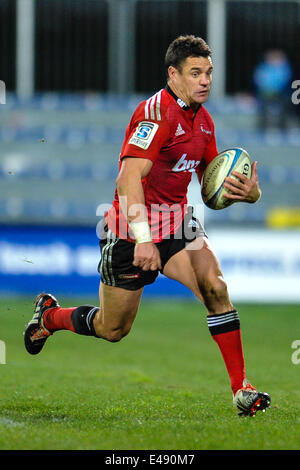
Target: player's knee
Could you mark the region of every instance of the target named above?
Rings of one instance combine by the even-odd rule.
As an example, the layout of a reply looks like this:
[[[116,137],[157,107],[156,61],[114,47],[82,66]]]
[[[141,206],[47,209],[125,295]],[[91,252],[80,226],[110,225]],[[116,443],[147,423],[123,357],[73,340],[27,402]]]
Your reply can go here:
[[[130,329],[131,328],[120,328],[112,330],[106,332],[105,337],[109,342],[118,342],[129,333]]]
[[[120,329],[115,330],[107,331],[104,336],[107,341],[112,342],[119,342],[122,338],[123,337],[122,333]]]
[[[207,280],[201,289],[203,293],[204,298],[209,300],[214,299],[219,301],[223,301],[227,299],[228,298],[228,294],[227,285],[223,278],[219,277],[209,280]]]

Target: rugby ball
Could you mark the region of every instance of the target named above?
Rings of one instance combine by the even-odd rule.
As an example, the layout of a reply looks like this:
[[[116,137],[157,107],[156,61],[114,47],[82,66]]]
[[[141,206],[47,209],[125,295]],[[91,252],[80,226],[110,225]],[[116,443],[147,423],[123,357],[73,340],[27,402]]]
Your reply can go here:
[[[224,151],[218,155],[209,163],[204,172],[201,184],[201,192],[203,201],[207,207],[216,210],[223,209],[238,201],[223,197],[225,193],[230,193],[231,191],[224,187],[224,181],[226,177],[230,177],[234,179],[239,179],[231,174],[233,170],[241,173],[250,179],[251,175],[251,160],[247,151],[241,148],[233,148]]]

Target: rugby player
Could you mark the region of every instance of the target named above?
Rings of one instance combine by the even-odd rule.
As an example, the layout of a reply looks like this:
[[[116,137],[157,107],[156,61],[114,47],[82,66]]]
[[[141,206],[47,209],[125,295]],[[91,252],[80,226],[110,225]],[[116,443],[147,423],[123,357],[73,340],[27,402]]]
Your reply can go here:
[[[166,87],[138,105],[128,125],[120,156],[119,169],[113,206],[106,214],[102,223],[100,272],[101,278],[99,290],[100,306],[86,305],[70,308],[62,308],[51,294],[42,293],[37,296],[34,314],[25,331],[25,347],[30,354],[38,354],[51,334],[59,330],[70,330],[78,334],[93,336],[113,342],[121,340],[130,330],[138,310],[144,286],[153,283],[160,272],[188,287],[206,307],[208,328],[220,350],[229,375],[234,404],[241,414],[253,416],[259,410],[265,410],[270,404],[270,395],[257,391],[246,378],[239,314],[231,302],[218,260],[200,223],[187,208],[187,190],[193,171],[197,174],[199,181],[207,164],[218,154],[213,120],[203,105],[208,98],[212,82],[213,68],[210,48],[202,38],[187,35],[178,37],[170,44],[165,57],[167,80]],[[257,165],[254,161],[250,180],[239,173],[234,173],[239,179],[227,178],[226,187],[229,191],[225,196],[233,200],[254,203],[261,197],[257,173]]]

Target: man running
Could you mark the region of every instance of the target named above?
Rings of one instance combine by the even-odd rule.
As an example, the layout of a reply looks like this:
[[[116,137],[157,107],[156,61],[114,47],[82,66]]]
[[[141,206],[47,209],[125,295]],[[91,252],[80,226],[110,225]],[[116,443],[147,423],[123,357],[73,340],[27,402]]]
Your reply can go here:
[[[208,328],[220,350],[228,372],[233,396],[233,402],[241,414],[253,416],[259,410],[265,410],[270,404],[270,395],[257,391],[246,379],[239,315],[230,300],[219,263],[199,222],[187,208],[187,190],[193,171],[197,174],[200,183],[205,166],[218,154],[216,143],[213,120],[203,105],[208,98],[212,81],[213,66],[210,49],[203,39],[188,35],[178,37],[170,44],[165,57],[167,85],[137,107],[127,128],[121,152],[115,195],[112,208],[107,212],[102,224],[100,273],[101,277],[99,292],[100,306],[86,305],[70,308],[62,308],[51,294],[39,294],[36,300],[35,312],[25,331],[25,346],[30,355],[39,353],[49,336],[59,330],[70,330],[78,334],[93,336],[113,342],[118,341],[129,333],[138,310],[144,286],[153,283],[160,272],[188,287],[206,307]],[[233,173],[239,179],[227,178],[226,187],[230,192],[225,196],[233,200],[254,203],[261,197],[255,161],[252,166],[252,177],[248,179],[239,173]]]

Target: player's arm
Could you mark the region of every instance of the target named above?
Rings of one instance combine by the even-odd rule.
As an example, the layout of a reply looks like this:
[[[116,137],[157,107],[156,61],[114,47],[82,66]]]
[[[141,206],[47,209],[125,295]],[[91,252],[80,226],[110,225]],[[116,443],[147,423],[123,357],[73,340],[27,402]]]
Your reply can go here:
[[[208,164],[218,155],[218,151],[216,143],[216,140],[214,132],[214,128],[213,126],[212,136],[207,146],[206,147],[204,154],[199,165],[196,170],[198,179],[201,186],[202,177],[205,170]]]
[[[152,241],[150,228],[148,222],[148,216],[145,204],[144,192],[142,184],[142,179],[148,175],[152,167],[153,163],[151,160],[144,158],[124,157],[122,161],[122,165],[116,182],[119,199],[122,211],[126,218],[130,228],[135,236],[136,241],[133,264],[140,267],[144,270],[154,270],[161,269],[161,263],[159,251]]]
[[[259,185],[257,170],[257,162],[255,161],[252,165],[252,172],[250,180],[244,175],[238,172],[233,171],[231,174],[238,178],[237,180],[233,178],[229,177],[225,178],[224,188],[225,187],[232,192],[230,193],[225,193],[224,196],[232,200],[237,200],[242,202],[255,203],[260,199],[261,195],[261,191]]]

